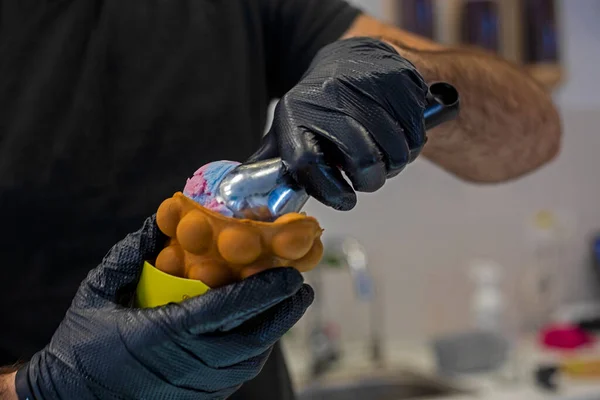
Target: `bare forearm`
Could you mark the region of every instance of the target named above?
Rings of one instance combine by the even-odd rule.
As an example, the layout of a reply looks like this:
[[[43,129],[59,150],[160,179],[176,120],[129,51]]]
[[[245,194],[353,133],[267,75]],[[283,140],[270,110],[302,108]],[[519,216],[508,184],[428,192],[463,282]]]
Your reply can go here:
[[[411,61],[428,82],[445,81],[456,86],[461,96],[461,114],[457,120],[446,124],[431,131],[424,152],[425,156],[448,171],[463,179],[476,182],[496,182],[509,180],[524,175],[551,160],[558,152],[560,146],[561,126],[559,117],[549,94],[536,82],[516,66],[493,55],[476,50],[458,49],[449,49],[435,43],[381,23],[369,17],[364,16],[359,18],[346,36],[370,36],[377,37],[393,45],[403,56]]]
[[[18,400],[15,387],[15,380],[16,372],[11,372],[4,374],[0,374],[0,400]]]
[[[430,142],[424,149],[424,155],[445,169],[464,179],[479,182],[495,182],[513,179],[529,172],[551,160],[559,152],[561,131],[560,120],[550,97],[540,85],[514,66],[498,58],[466,50],[449,50],[441,52],[422,52],[407,49],[404,56],[411,60],[428,81],[442,80],[454,84],[461,95],[462,109],[458,120],[431,131]]]

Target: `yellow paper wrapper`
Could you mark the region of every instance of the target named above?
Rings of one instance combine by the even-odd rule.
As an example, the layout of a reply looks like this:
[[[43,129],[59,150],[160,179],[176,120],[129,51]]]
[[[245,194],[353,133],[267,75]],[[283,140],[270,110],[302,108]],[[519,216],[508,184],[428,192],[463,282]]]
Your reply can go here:
[[[145,261],[136,293],[136,303],[138,307],[145,308],[149,308],[161,306],[170,303],[177,303],[187,299],[205,294],[210,288],[201,281],[181,278],[167,274],[159,270],[149,263]]]

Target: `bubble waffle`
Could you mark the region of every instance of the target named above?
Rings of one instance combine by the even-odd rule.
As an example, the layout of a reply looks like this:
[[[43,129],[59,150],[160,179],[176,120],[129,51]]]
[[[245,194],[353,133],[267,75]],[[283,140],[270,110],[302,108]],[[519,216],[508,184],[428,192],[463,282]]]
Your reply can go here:
[[[215,288],[240,280],[271,267],[284,266],[296,267],[301,272],[309,271],[317,265],[323,255],[323,246],[320,238],[322,231],[316,219],[299,213],[287,214],[270,223],[231,218],[207,209],[180,193],[176,193],[173,197],[166,200],[159,207],[157,214],[157,223],[160,230],[169,237],[168,243],[158,256],[154,264],[157,269],[174,276],[202,281],[210,287]]]

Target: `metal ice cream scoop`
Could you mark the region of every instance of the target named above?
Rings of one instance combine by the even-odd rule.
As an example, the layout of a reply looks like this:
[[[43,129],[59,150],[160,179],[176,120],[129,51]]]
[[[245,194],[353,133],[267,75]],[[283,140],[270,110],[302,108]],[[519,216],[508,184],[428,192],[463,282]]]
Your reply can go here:
[[[309,196],[304,189],[297,184],[291,176],[280,158],[276,158],[262,161],[240,165],[231,171],[222,181],[218,189],[217,200],[226,206],[236,218],[243,218],[261,221],[272,221],[285,214],[292,212],[299,212],[308,201]],[[430,85],[427,99],[428,104],[424,112],[425,126],[428,130],[452,119],[456,118],[459,112],[459,94],[453,86],[447,83],[440,82]]]

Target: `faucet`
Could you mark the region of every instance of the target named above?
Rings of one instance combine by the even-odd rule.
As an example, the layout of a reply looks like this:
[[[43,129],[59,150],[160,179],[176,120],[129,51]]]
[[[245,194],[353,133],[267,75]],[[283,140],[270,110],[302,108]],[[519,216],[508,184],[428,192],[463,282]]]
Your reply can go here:
[[[311,357],[311,375],[313,379],[318,379],[331,369],[335,363],[341,356],[339,344],[335,334],[324,322],[324,310],[322,298],[326,290],[323,290],[322,275],[321,268],[327,268],[327,264],[335,264],[346,268],[349,272],[353,282],[355,294],[358,300],[369,303],[369,337],[368,347],[371,360],[376,367],[382,367],[383,363],[381,347],[381,326],[382,320],[381,316],[382,310],[378,300],[373,277],[368,267],[368,259],[364,247],[357,239],[350,237],[340,237],[326,243],[325,255],[320,267],[316,268],[310,273],[311,283],[318,294],[313,304],[309,330],[309,348]]]

